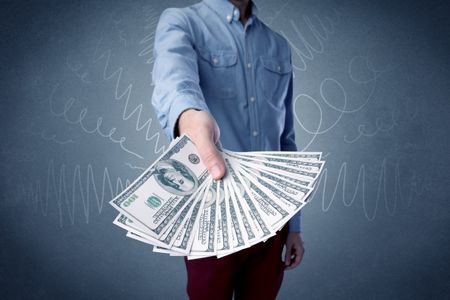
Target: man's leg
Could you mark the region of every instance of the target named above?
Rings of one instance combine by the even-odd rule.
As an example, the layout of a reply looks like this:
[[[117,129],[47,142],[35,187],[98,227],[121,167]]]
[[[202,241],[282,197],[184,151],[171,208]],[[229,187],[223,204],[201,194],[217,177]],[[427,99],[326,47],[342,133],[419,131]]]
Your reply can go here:
[[[288,233],[288,227],[287,225],[282,229],[276,235],[265,242],[254,245],[243,263],[240,267],[238,272],[238,276],[236,280],[235,300],[272,300],[276,298],[282,283],[284,272],[284,263],[281,257]]]
[[[237,257],[239,253],[236,253],[219,259],[216,257],[211,257],[192,260],[187,260],[185,257],[185,262],[188,276],[187,289],[188,296],[192,300],[208,300],[212,299],[223,300],[228,300],[232,299],[234,284],[234,276],[236,272],[236,268],[238,263]]]

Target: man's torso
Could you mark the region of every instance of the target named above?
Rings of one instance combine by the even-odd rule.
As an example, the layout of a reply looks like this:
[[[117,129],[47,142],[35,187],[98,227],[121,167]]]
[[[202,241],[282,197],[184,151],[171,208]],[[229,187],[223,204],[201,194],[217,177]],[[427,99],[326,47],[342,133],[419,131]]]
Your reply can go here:
[[[230,2],[223,0],[207,0],[194,5],[181,9],[186,20],[194,48],[197,54],[198,62],[199,83],[209,108],[221,130],[221,141],[223,146],[228,149],[238,151],[265,150],[280,150],[280,138],[285,126],[285,115],[286,109],[285,100],[292,71],[289,48],[285,39],[271,30],[255,16],[251,16],[244,26],[239,20],[239,11]]]

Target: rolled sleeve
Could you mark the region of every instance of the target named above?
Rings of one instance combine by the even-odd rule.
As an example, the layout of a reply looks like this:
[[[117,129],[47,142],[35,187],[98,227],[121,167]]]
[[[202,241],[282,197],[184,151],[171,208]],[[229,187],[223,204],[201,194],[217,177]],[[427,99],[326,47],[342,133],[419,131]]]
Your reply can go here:
[[[301,232],[301,210],[300,210],[290,219],[288,224],[289,228],[289,232]]]
[[[199,84],[199,80],[197,60],[197,55],[192,40],[187,19],[181,9],[169,8],[162,13],[157,26],[155,35],[154,52],[154,62],[152,76],[154,87],[151,101],[162,128],[169,139],[174,138],[175,128],[178,119],[181,113],[186,110],[192,108],[200,110],[209,111]]]

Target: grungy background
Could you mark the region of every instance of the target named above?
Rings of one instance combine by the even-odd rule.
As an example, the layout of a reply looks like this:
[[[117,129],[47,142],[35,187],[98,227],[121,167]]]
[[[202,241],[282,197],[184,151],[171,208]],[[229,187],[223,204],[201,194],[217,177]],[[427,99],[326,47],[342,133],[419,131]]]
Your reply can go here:
[[[447,1],[371,1],[259,0],[260,18],[288,39],[292,47],[295,72],[295,103],[297,142],[300,150],[323,151],[327,164],[311,202],[303,211],[303,227],[306,252],[300,267],[287,273],[278,299],[450,299],[449,145],[450,111],[450,6]],[[155,27],[162,9],[172,6],[186,6],[196,1],[0,1],[1,46],[0,117],[1,127],[0,172],[0,299],[185,299],[185,271],[182,259],[152,253],[150,246],[125,238],[125,232],[111,223],[117,212],[107,203],[157,157],[168,143],[160,128],[150,104],[153,38]]]

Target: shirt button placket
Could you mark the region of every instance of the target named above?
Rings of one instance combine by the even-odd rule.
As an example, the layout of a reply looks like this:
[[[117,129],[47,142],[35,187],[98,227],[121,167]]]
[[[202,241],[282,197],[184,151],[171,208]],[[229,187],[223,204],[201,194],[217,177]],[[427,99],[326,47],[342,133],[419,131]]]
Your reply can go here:
[[[246,73],[248,77],[247,84],[247,90],[250,94],[248,99],[252,104],[256,104],[256,100],[254,92],[255,87],[254,80],[254,74],[252,68],[253,68],[251,50],[252,49],[249,44],[248,35],[244,33],[244,38],[246,53],[246,58],[247,62],[246,65],[247,71]],[[251,141],[252,149],[259,149],[258,134],[259,136],[258,128],[258,124],[257,107],[254,105],[249,106],[250,118],[250,134],[252,138]]]

